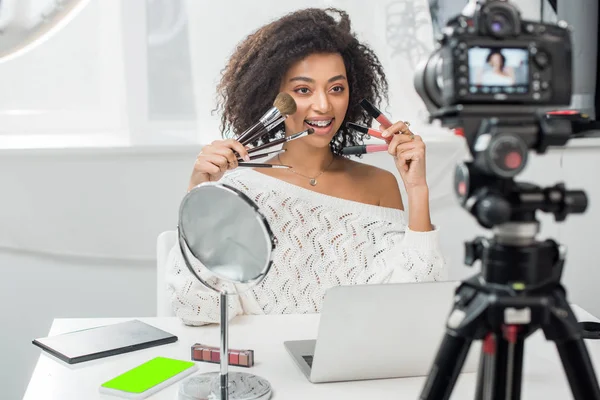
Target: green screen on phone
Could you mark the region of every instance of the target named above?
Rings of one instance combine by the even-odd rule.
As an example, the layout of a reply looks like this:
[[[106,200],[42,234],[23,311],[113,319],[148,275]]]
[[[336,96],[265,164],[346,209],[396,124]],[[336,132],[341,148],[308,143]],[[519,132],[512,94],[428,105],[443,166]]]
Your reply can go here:
[[[185,361],[161,357],[157,357],[128,371],[102,384],[101,386],[108,389],[114,389],[134,393],[141,393],[182,372],[196,364],[193,362]]]

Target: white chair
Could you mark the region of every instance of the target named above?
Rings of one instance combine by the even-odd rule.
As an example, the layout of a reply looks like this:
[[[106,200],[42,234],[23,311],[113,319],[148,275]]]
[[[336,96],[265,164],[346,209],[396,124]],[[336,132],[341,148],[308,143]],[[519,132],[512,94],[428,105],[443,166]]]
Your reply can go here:
[[[169,254],[169,253],[175,244],[177,239],[177,231],[165,231],[160,234],[157,239],[157,305],[157,317],[164,317],[175,316],[172,310],[171,305],[166,295],[166,281],[165,277],[166,273],[166,264]]]

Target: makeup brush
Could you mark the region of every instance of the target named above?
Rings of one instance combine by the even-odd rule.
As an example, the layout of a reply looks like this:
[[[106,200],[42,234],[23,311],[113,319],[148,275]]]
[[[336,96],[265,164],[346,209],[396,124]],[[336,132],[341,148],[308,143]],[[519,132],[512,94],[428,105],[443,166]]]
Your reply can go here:
[[[266,127],[266,130],[270,132],[272,130],[278,126],[280,124],[284,122],[287,117],[288,116],[282,116],[278,118]]]
[[[243,162],[239,163],[238,162],[238,167],[244,167],[265,168],[274,168],[287,169],[291,168],[290,166],[277,164],[258,163],[254,163]]]
[[[272,129],[288,117],[287,116],[295,113],[297,109],[296,103],[292,96],[286,93],[282,92],[277,95],[274,101],[273,106],[262,116],[258,122],[244,132],[238,137],[237,141],[244,145],[248,144],[255,140],[269,131],[269,128]],[[275,125],[273,123],[278,121],[280,122]]]
[[[279,115],[275,114],[272,118],[267,119],[263,122],[260,122],[258,128],[256,130],[240,140],[240,143],[247,145],[265,135],[285,121],[288,116],[296,112],[296,104],[292,97],[285,93],[280,93],[280,94],[274,103],[274,108],[279,111]],[[261,123],[265,126],[261,126]]]
[[[248,150],[248,154],[251,154],[257,151],[263,150],[267,148],[273,147],[287,142],[307,136],[314,133],[314,128],[310,128],[306,130],[283,138],[277,139],[256,147]]]
[[[254,160],[266,157],[266,156],[278,154],[282,153],[286,151],[286,149],[279,149],[281,150],[277,150],[269,152],[257,154],[253,155],[249,157],[250,160]],[[243,162],[244,160],[240,158],[238,158],[238,162]]]

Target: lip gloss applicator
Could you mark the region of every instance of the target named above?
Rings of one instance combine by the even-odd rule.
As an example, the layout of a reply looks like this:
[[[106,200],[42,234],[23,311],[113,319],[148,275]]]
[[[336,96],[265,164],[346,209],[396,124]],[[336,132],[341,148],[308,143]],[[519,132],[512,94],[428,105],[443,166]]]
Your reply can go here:
[[[391,121],[376,107],[366,99],[363,99],[360,104],[369,114],[379,122],[384,129],[386,129],[393,125]],[[389,142],[391,139],[391,137],[383,138],[383,139]],[[410,123],[406,121],[403,122],[408,126],[410,126]],[[415,135],[411,134],[411,138]]]
[[[378,130],[361,125],[351,122],[349,122],[345,125],[349,128],[357,131],[363,133],[370,135],[370,136],[378,138],[387,141],[391,141],[391,136],[390,138],[386,138],[382,136],[382,132]]]
[[[366,99],[362,99],[360,104],[363,108],[367,112],[380,123],[385,130],[393,125],[391,121],[376,107],[370,102]],[[352,123],[348,123],[347,127],[348,126],[359,131],[384,140],[389,143],[394,135],[392,135],[389,137],[383,137],[381,131],[370,128],[364,127],[360,125]],[[410,123],[406,121],[403,122],[409,127]],[[415,136],[411,133],[410,136],[412,140]],[[365,129],[370,130],[365,133]],[[406,132],[400,132],[404,134]]]
[[[388,147],[387,143],[382,145],[365,145],[349,146],[342,149],[342,154],[349,155],[360,155],[370,153],[388,151]]]
[[[365,133],[370,136],[386,141],[392,138],[384,138],[381,133],[381,131],[376,130],[378,129],[369,128],[365,126],[360,125],[353,122],[349,122],[345,124],[349,128],[359,132]]]
[[[370,102],[366,99],[362,99],[360,103],[361,106],[374,118],[386,129],[391,126],[392,126],[392,122],[376,107]]]

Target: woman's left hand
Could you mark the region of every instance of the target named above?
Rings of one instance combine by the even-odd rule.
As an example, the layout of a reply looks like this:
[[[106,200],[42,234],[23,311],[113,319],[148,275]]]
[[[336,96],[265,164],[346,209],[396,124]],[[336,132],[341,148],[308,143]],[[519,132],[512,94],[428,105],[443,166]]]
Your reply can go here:
[[[383,136],[388,140],[388,151],[394,158],[396,166],[405,185],[407,191],[416,188],[423,187],[427,187],[426,176],[426,150],[425,145],[420,136],[413,134],[406,123],[399,121],[383,131]]]

